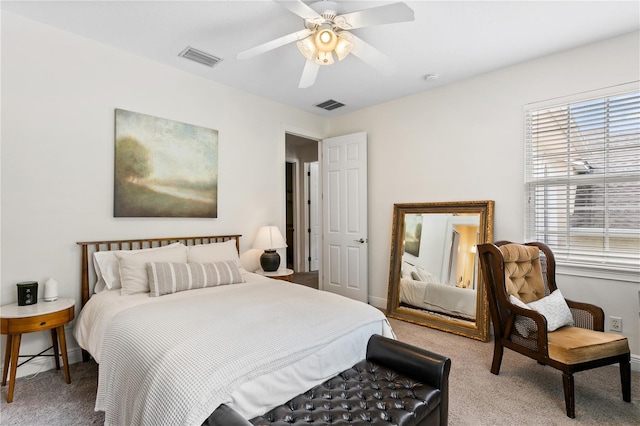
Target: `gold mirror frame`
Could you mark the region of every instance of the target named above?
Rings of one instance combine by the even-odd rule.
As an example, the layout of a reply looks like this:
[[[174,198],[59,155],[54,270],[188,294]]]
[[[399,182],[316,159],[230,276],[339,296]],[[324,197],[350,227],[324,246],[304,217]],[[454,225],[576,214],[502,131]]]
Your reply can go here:
[[[425,310],[409,308],[400,304],[400,285],[403,256],[405,249],[405,214],[447,214],[464,216],[479,215],[477,244],[493,241],[494,201],[488,200],[482,201],[471,201],[428,203],[406,203],[394,204],[390,265],[390,273],[387,302],[387,316],[393,318],[483,341],[488,341],[490,317],[489,313],[485,287],[479,267],[477,267],[476,284],[476,321],[470,321]],[[429,238],[424,234],[421,238]]]

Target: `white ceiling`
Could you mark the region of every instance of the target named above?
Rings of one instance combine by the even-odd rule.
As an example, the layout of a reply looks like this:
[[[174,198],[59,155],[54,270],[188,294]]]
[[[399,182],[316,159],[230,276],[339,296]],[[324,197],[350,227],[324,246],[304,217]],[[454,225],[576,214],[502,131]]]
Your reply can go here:
[[[245,91],[323,116],[333,116],[424,91],[507,66],[630,32],[640,30],[640,1],[405,1],[415,11],[415,21],[353,30],[356,35],[392,58],[397,66],[396,74],[385,77],[352,55],[334,65],[321,67],[315,85],[306,89],[299,89],[298,84],[305,60],[293,43],[251,59],[236,60],[236,53],[303,28],[302,19],[270,0],[256,1],[1,1],[2,10],[26,17]],[[224,59],[217,66],[210,68],[177,56],[187,45]],[[345,13],[391,3],[387,1],[339,1]],[[336,100],[347,105],[330,113],[313,106],[328,99]],[[439,74],[438,80],[424,80],[425,74]]]

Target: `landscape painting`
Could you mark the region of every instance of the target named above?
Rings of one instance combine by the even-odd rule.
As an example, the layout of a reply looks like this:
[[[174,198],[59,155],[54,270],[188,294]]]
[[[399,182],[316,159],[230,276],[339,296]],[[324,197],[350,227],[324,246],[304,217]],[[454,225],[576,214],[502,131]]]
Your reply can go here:
[[[115,168],[114,191],[114,217],[174,217],[217,218],[218,156],[218,131],[202,127],[124,110],[115,109]]]
[[[414,256],[419,257],[422,229],[423,214],[405,214],[405,238],[404,251]]]

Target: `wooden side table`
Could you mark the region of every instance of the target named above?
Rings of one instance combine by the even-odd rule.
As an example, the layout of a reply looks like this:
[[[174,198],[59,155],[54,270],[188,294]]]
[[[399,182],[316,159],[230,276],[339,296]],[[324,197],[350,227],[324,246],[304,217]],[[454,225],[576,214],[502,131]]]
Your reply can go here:
[[[273,271],[268,272],[261,269],[254,272],[256,273],[270,278],[287,281],[291,282],[294,271],[291,269],[280,269]]]
[[[18,364],[21,335],[27,333],[51,330],[52,344],[57,369],[60,370],[59,353],[59,346],[61,352],[65,376],[67,385],[71,382],[70,378],[65,336],[64,325],[68,323],[74,319],[75,299],[61,299],[51,302],[47,302],[41,299],[35,305],[19,306],[15,303],[0,307],[1,334],[7,335],[6,350],[4,362],[2,385],[6,385],[9,364],[11,369],[7,402],[12,403]],[[30,358],[19,365],[30,361],[37,356],[52,356],[50,355],[41,355],[52,347],[50,347],[36,355],[25,355]]]

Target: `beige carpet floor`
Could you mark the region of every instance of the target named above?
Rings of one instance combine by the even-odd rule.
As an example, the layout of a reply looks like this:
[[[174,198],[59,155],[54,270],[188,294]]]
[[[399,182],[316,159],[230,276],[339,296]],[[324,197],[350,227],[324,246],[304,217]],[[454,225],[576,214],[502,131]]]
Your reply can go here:
[[[640,372],[632,372],[632,403],[622,402],[618,367],[605,367],[576,374],[576,420],[568,419],[565,414],[561,373],[510,351],[505,351],[500,375],[496,376],[489,372],[492,357],[493,345],[400,321],[390,320],[398,339],[450,357],[452,361],[450,380],[450,426],[497,425],[640,425]],[[13,404],[6,404],[7,386],[2,387],[0,407],[0,425],[40,426],[90,425],[103,423],[104,415],[93,411],[97,382],[97,367],[94,362],[73,364],[71,368],[72,384],[65,385],[63,371],[49,370],[31,379],[21,378],[17,380]]]

